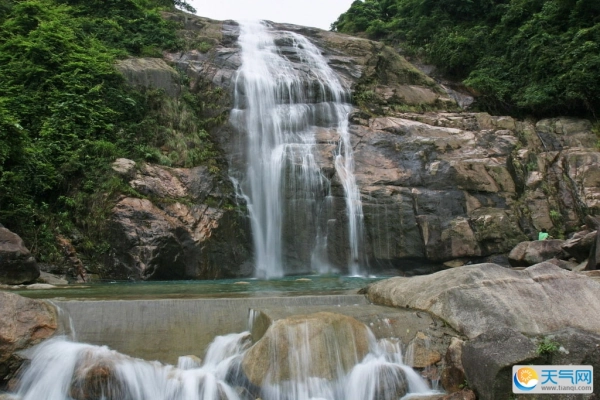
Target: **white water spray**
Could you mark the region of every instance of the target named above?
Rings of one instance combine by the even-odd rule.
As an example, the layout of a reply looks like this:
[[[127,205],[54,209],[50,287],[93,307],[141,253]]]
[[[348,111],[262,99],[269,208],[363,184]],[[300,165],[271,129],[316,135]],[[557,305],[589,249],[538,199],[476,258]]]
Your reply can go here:
[[[311,359],[311,341],[307,335],[300,343],[294,342],[289,343],[290,361],[298,372],[293,379],[274,384],[267,381],[260,387],[249,385],[241,369],[242,358],[250,345],[250,336],[248,332],[217,337],[209,347],[205,359],[200,365],[188,357],[182,357],[176,367],[129,357],[105,347],[71,342],[63,337],[51,339],[29,350],[30,364],[20,378],[18,391],[14,395],[15,400],[82,400],[91,399],[114,400],[249,400],[259,397],[265,400],[395,400],[405,395],[432,394],[426,383],[415,371],[403,364],[399,345],[377,342],[370,331],[370,352],[346,374],[339,363],[331,380],[311,375],[312,365],[316,360]],[[330,344],[339,352],[352,352],[352,349],[338,349],[339,344],[335,340]]]
[[[292,255],[284,254],[285,249],[304,249],[306,242],[310,246],[308,261],[324,263],[327,243],[326,227],[318,226],[322,215],[328,215],[330,182],[322,173],[315,160],[316,132],[318,127],[334,130],[339,135],[338,146],[333,155],[336,174],[344,189],[348,228],[348,246],[351,251],[346,264],[351,275],[359,275],[362,253],[362,209],[359,192],[354,176],[354,164],[348,126],[348,114],[352,108],[348,101],[349,94],[321,54],[320,50],[306,38],[296,33],[270,30],[266,23],[244,21],[240,26],[239,42],[242,50],[242,64],[235,79],[235,104],[231,114],[231,123],[247,137],[246,154],[247,168],[239,182],[251,216],[257,276],[271,278],[284,276],[284,265]],[[304,228],[290,234],[284,231],[284,225]],[[312,265],[312,269],[327,272],[323,265]]]

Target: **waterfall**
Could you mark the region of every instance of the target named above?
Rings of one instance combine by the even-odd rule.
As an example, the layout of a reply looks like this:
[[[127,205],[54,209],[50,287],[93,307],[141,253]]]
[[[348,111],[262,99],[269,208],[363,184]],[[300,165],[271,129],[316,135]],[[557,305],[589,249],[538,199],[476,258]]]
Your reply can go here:
[[[250,334],[246,332],[217,337],[208,348],[204,361],[187,357],[181,357],[177,367],[130,357],[119,353],[106,347],[72,342],[63,337],[52,338],[29,350],[27,355],[32,361],[19,378],[17,392],[8,398],[19,400],[88,400],[92,399],[113,400],[249,400],[259,398],[266,400],[395,400],[406,395],[418,394],[425,395],[434,393],[417,373],[403,363],[399,344],[393,345],[384,339],[377,342],[370,331],[370,352],[346,374],[338,365],[339,374],[330,379],[318,378],[302,372],[296,378],[275,384],[267,382],[261,387],[250,385],[241,368],[243,356],[250,346]],[[295,355],[290,361],[298,364],[296,369],[306,372],[313,361],[310,357],[310,341],[307,337],[302,343],[290,343],[289,351]],[[337,349],[347,352],[353,349]],[[332,346],[339,346],[335,341]]]
[[[231,122],[244,139],[245,169],[234,177],[242,196],[246,199],[251,220],[257,277],[275,278],[302,268],[306,271],[333,272],[328,257],[328,232],[333,210],[331,177],[325,176],[318,164],[316,132],[321,128],[337,133],[330,156],[338,179],[344,191],[347,226],[347,246],[349,255],[342,266],[353,275],[359,274],[362,261],[363,217],[359,191],[354,176],[354,164],[348,124],[348,114],[351,110],[349,91],[344,87],[317,47],[303,36],[292,32],[272,30],[265,22],[241,22],[239,40],[242,62],[234,81],[234,107],[231,113]]]

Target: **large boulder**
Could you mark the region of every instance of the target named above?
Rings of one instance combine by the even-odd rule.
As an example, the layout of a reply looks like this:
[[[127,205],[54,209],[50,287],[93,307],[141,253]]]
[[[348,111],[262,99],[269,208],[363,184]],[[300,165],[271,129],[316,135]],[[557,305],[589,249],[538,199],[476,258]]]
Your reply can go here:
[[[576,233],[569,239],[563,243],[562,248],[566,255],[575,259],[579,263],[587,260],[590,255],[590,251],[596,240],[597,232],[596,230],[590,232],[589,230],[585,230]]]
[[[551,259],[562,254],[563,240],[543,240],[541,241],[528,241],[519,243],[516,247],[511,250],[508,257],[509,262],[512,267],[526,267],[540,263]]]
[[[276,321],[266,332],[262,338],[243,356],[242,367],[250,382],[258,386],[267,383],[276,384],[289,380],[302,381],[312,376],[331,380],[339,379],[340,375],[348,372],[369,353],[369,335],[366,326],[351,317],[327,312],[320,312],[315,314],[294,316]],[[300,360],[310,360],[309,364]]]
[[[23,361],[18,352],[34,345],[53,335],[57,328],[57,312],[55,307],[46,302],[26,298],[12,293],[0,292],[0,340],[0,390],[5,386],[19,368]]]
[[[40,271],[35,259],[30,252],[25,246],[22,239],[16,234],[0,225],[0,283],[13,285],[16,284],[29,283],[35,281],[40,275]]]
[[[550,263],[542,263],[523,270],[512,270],[493,264],[479,264],[442,271],[430,275],[408,278],[398,277],[376,282],[367,288],[367,297],[375,304],[418,309],[430,312],[444,320],[452,327],[469,338],[473,338],[493,328],[509,327],[524,334],[539,335],[558,330],[568,326],[592,332],[600,332],[600,303],[598,299],[600,283],[589,278],[560,268]]]
[[[480,335],[476,338],[467,342],[464,347],[462,357],[462,362],[469,385],[475,392],[480,400],[495,400],[506,399],[508,394],[512,392],[512,366],[518,364],[539,364],[541,359],[533,342],[522,334],[506,327],[498,327]]]
[[[517,365],[590,365],[594,367],[594,380],[600,379],[600,373],[597,369],[600,363],[600,349],[598,345],[600,338],[597,334],[569,328],[547,334],[542,337],[529,338],[509,328],[505,327],[489,331],[466,343],[463,350],[462,361],[469,385],[477,394],[480,400],[503,400],[512,393],[512,366]],[[528,398],[544,400],[549,395],[529,395]],[[555,398],[564,399],[576,399],[582,397],[562,395]]]

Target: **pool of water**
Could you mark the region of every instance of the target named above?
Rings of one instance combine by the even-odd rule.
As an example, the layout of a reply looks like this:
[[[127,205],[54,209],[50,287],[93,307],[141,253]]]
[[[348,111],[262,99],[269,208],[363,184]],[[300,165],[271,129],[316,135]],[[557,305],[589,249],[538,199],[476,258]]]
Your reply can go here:
[[[149,299],[208,298],[272,296],[290,296],[353,293],[373,282],[387,277],[315,276],[296,276],[270,280],[246,279],[237,279],[190,281],[156,281],[134,282],[108,282],[88,284],[76,284],[61,286],[51,289],[36,290],[28,289],[13,290],[13,292],[29,298],[71,300],[108,300],[120,299],[124,300]]]

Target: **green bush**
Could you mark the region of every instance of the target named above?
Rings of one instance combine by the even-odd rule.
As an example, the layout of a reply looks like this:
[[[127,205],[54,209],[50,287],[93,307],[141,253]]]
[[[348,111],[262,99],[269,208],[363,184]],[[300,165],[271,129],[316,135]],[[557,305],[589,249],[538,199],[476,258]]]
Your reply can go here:
[[[167,101],[167,96],[162,92],[134,90],[126,85],[122,76],[114,67],[116,59],[121,57],[157,53],[164,49],[177,49],[181,47],[174,24],[161,19],[160,11],[175,5],[185,7],[186,1],[146,0],[14,0],[1,3],[0,15],[0,223],[20,234],[40,261],[54,261],[62,257],[56,248],[54,236],[59,233],[66,234],[76,228],[84,235],[83,248],[92,259],[106,248],[106,228],[107,214],[120,193],[137,194],[113,176],[109,165],[119,157],[189,166],[213,156],[204,128],[199,122],[192,126],[172,125],[159,112]],[[173,160],[159,148],[173,141],[174,137],[184,143],[192,143],[188,156]],[[199,121],[200,113],[189,113],[190,105],[184,110],[191,121]],[[176,114],[183,110],[169,110]]]
[[[356,2],[332,24],[332,30],[348,33],[365,33],[373,38],[401,45],[407,53],[422,57],[453,78],[462,80],[478,94],[480,107],[491,112],[520,116],[529,114],[540,117],[558,114],[563,115],[586,116],[596,118],[600,115],[600,99],[597,95],[600,86],[600,2],[592,0],[366,0]]]

